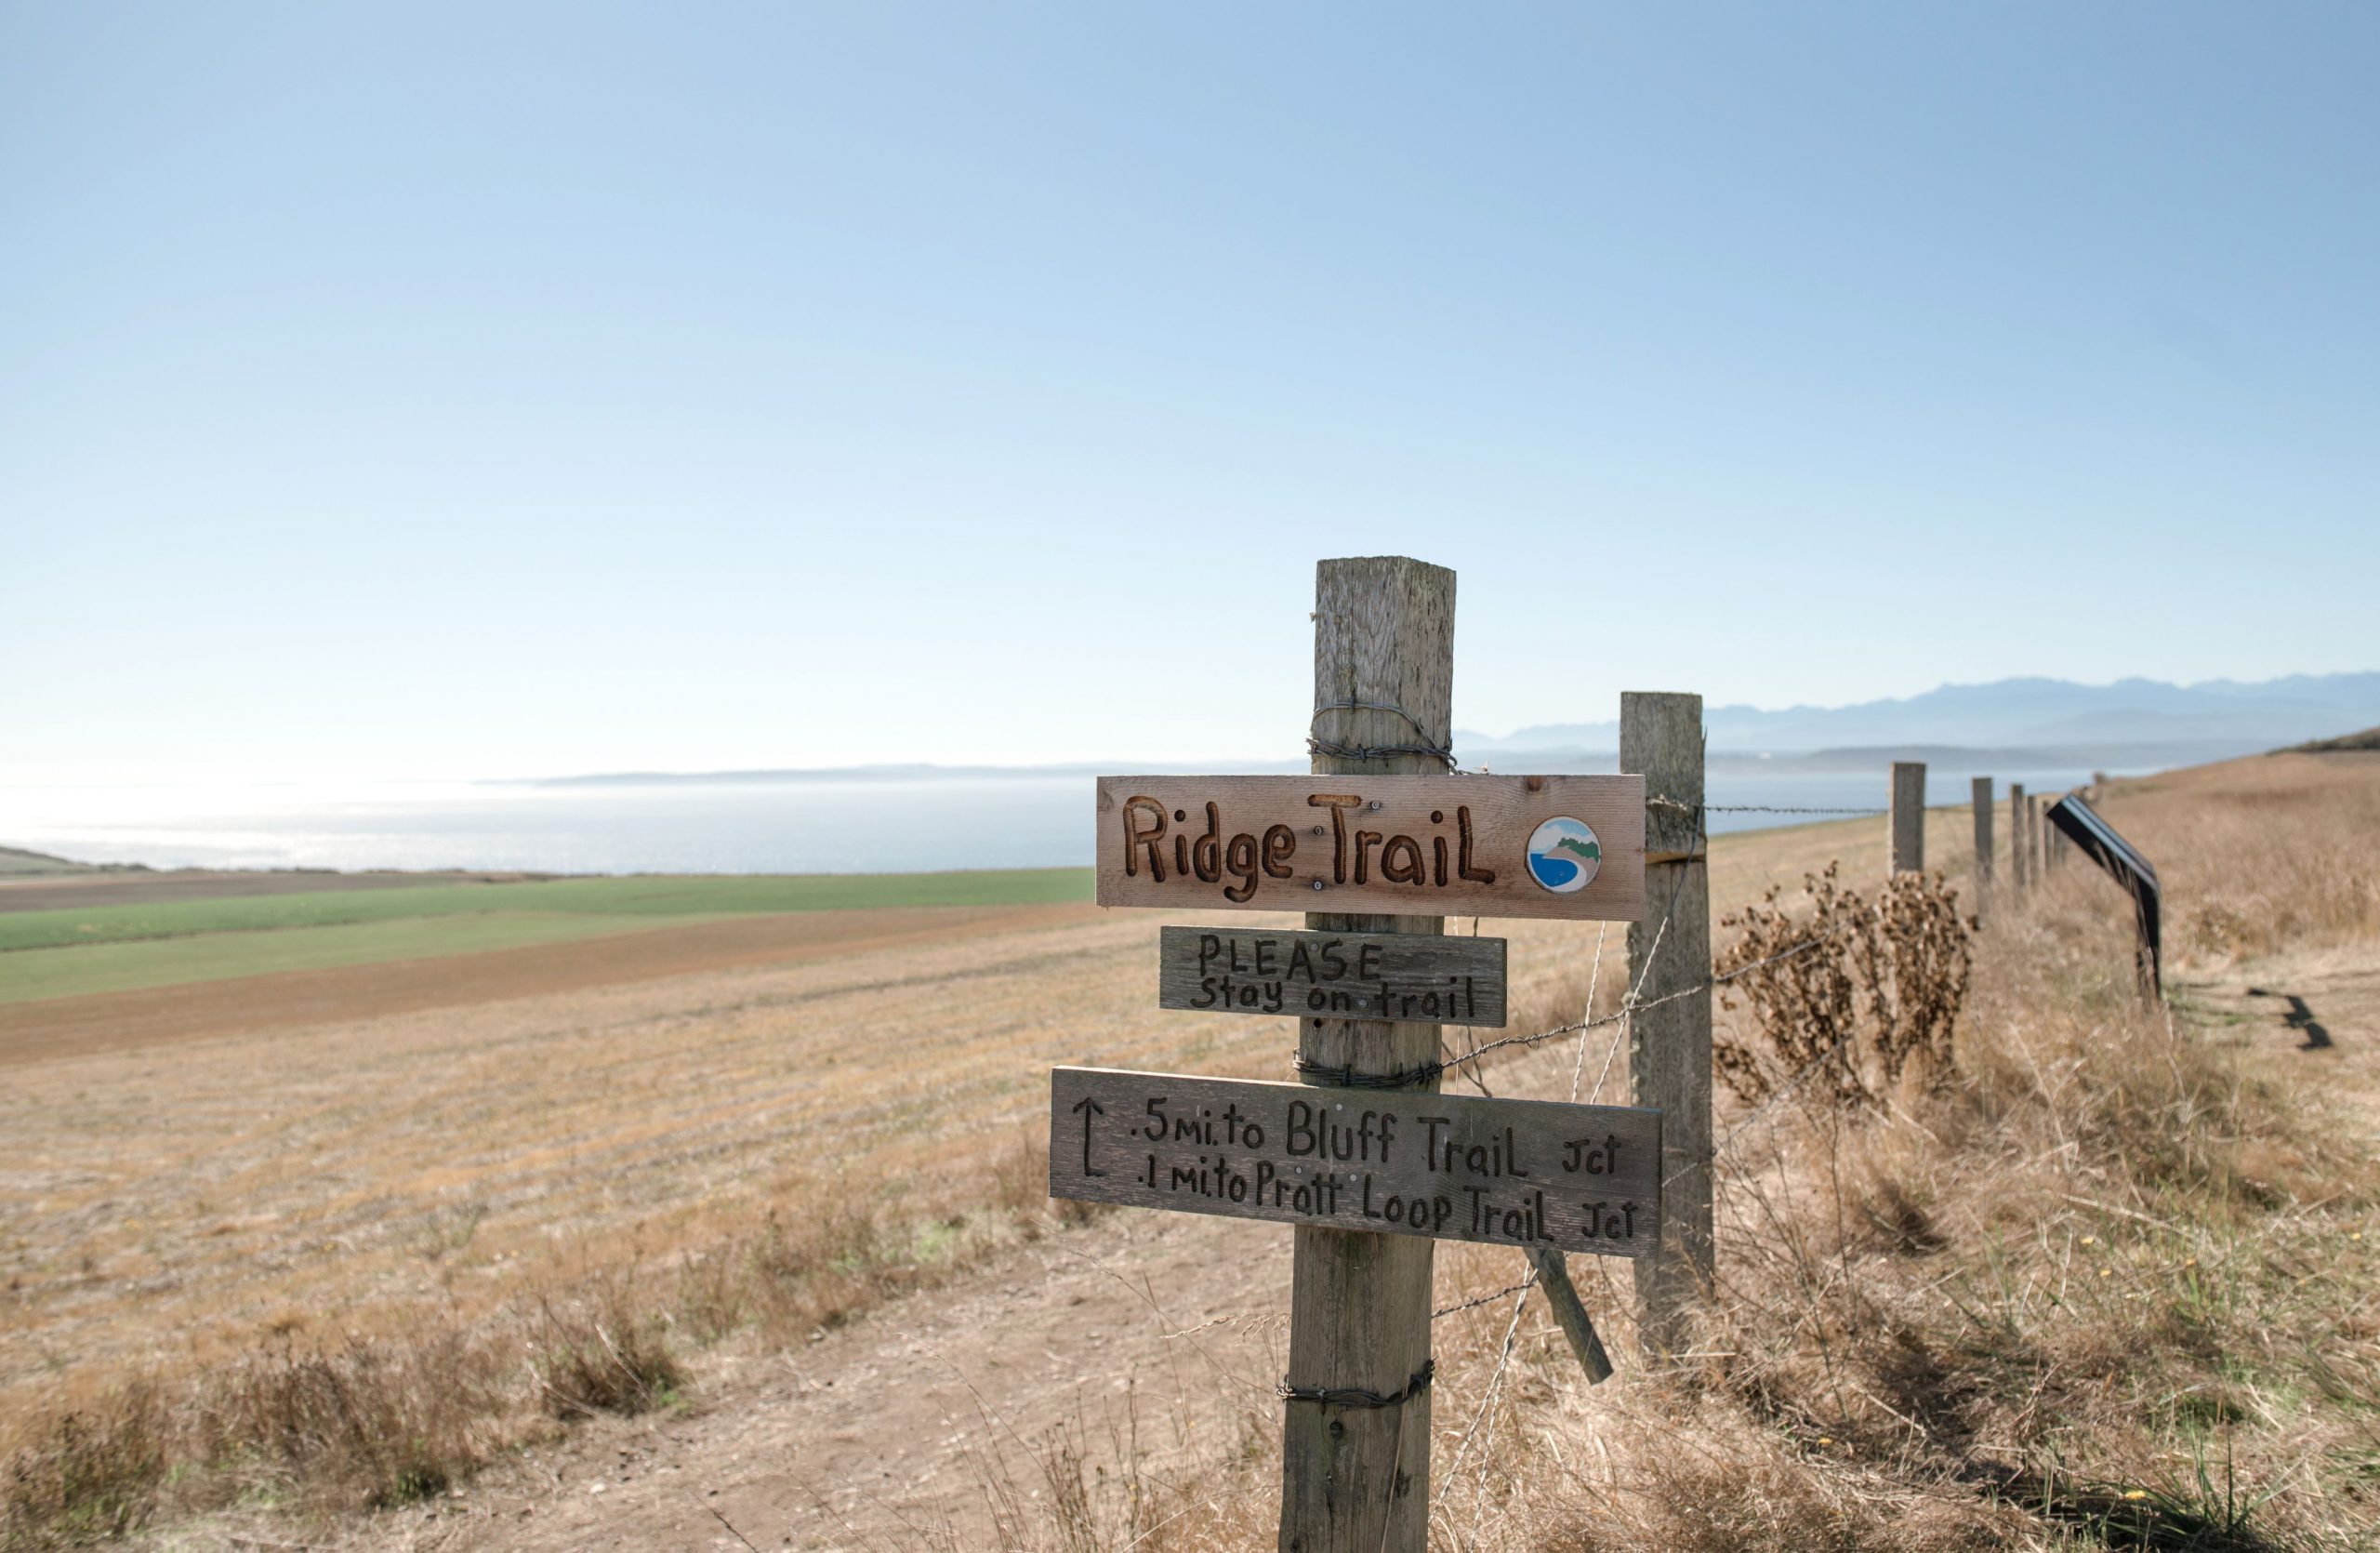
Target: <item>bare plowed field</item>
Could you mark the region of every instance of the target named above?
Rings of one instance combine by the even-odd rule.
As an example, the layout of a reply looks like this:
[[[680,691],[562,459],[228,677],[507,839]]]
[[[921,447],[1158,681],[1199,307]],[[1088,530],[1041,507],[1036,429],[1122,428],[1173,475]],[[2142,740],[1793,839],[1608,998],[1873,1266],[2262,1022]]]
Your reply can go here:
[[[475,953],[277,974],[133,991],[0,1004],[0,1065],[30,1063],[87,1053],[512,1000],[588,988],[912,946],[926,947],[988,933],[1088,920],[1097,908],[1061,904],[1038,907],[893,909],[729,918],[658,929],[637,929],[625,920],[619,931],[589,939]]]

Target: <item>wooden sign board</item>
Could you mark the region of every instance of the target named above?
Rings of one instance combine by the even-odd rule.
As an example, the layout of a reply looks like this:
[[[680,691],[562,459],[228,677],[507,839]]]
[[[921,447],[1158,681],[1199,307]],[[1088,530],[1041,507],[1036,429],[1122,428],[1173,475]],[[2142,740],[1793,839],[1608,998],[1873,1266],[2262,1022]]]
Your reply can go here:
[[[1224,1013],[1322,1015],[1499,1028],[1505,1024],[1506,945],[1504,939],[1466,936],[1341,934],[1276,930],[1165,926],[1160,932],[1159,1007]]]
[[[1638,1257],[1653,1251],[1659,1233],[1659,1112],[1636,1108],[1199,1078],[1096,1069],[1057,1068],[1051,1075],[1051,1196],[1330,1228],[1560,1249],[1569,1253]]]
[[[1642,776],[1110,776],[1097,780],[1097,902],[1102,905],[1633,921],[1644,915],[1645,798]]]

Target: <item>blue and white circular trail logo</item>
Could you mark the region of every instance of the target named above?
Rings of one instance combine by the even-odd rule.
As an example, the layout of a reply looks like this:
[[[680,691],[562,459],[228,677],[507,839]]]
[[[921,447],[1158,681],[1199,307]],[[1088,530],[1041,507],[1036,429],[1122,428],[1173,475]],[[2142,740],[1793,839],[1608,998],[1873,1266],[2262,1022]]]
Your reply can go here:
[[[1546,820],[1536,829],[1528,842],[1527,853],[1528,870],[1538,883],[1552,893],[1572,894],[1585,887],[1598,872],[1602,855],[1599,843],[1592,828],[1577,818],[1559,816]]]

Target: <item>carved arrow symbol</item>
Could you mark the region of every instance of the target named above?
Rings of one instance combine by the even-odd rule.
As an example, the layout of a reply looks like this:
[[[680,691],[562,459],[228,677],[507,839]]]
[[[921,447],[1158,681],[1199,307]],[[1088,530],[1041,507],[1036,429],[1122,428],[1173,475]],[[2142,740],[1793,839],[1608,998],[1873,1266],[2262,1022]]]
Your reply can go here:
[[[1091,1096],[1086,1095],[1070,1108],[1083,1115],[1082,1172],[1085,1176],[1103,1176],[1108,1173],[1092,1169],[1091,1163],[1091,1118],[1095,1115],[1104,1115],[1104,1108]]]

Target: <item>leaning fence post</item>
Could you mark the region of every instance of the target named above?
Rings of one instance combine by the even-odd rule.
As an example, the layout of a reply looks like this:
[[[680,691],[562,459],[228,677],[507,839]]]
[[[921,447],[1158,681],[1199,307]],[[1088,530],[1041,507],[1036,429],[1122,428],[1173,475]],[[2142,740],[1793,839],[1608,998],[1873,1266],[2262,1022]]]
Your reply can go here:
[[[1399,709],[1334,710],[1322,730],[1342,744],[1381,748],[1449,737],[1455,573],[1398,556],[1323,561],[1316,571],[1315,705]],[[1429,1394],[1424,1388],[1395,1407],[1365,1408],[1300,1400],[1287,1406],[1278,1546],[1302,1553],[1421,1553],[1426,1540],[1431,1437]],[[1434,1241],[1428,1237],[1296,1227],[1288,1372],[1302,1385],[1390,1395],[1404,1389],[1429,1361]],[[1308,1018],[1300,1020],[1300,1056],[1319,1065],[1378,1076],[1419,1069],[1438,1056],[1440,1027],[1417,1023]],[[1314,912],[1305,924],[1319,931],[1441,933],[1442,917]],[[1316,753],[1316,774],[1441,772],[1443,763],[1421,754],[1361,761]]]
[[[2012,782],[2009,789],[2009,813],[2012,897],[2021,896],[2031,880],[2026,860],[2025,835],[2026,794],[2024,784]]]
[[[1690,1305],[1713,1281],[1711,924],[1702,805],[1705,792],[1701,697],[1693,694],[1622,693],[1620,737],[1620,770],[1645,775],[1646,799],[1646,919],[1628,925],[1629,985],[1644,1008],[1630,1019],[1630,1066],[1633,1102],[1661,1111],[1662,1210],[1659,1248],[1635,1265],[1641,1346],[1647,1354],[1674,1352],[1686,1346]]]
[[[1993,883],[1993,811],[1994,781],[1990,776],[1977,776],[1971,780],[1976,879],[1976,897],[1978,915],[1984,909]]]
[[[2042,816],[2042,804],[2038,795],[2028,795],[2026,816],[2028,861],[2032,879],[2037,883],[2044,881],[2046,873],[2047,851]]]
[[[1924,763],[1893,762],[1890,768],[1889,801],[1889,874],[1924,871],[1924,798],[1926,766]]]

